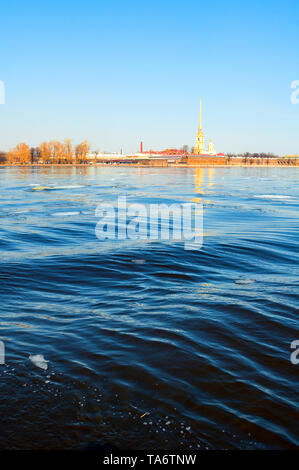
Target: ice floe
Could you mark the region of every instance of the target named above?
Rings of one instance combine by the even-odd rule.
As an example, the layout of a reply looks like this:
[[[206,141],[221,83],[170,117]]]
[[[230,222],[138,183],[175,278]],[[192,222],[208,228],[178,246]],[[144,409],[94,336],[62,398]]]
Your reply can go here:
[[[79,212],[59,212],[57,213],[53,213],[52,216],[56,217],[60,217],[73,216],[78,215],[81,213]]]
[[[40,368],[44,370],[46,370],[48,369],[48,365],[47,362],[49,361],[46,361],[43,355],[39,354],[37,355],[31,355],[29,356],[29,360],[35,365]]]
[[[276,195],[266,194],[264,195],[254,195],[255,198],[266,199],[284,199],[294,199],[294,197],[289,195]]]
[[[236,284],[247,285],[247,284],[251,284],[257,281],[253,280],[255,279],[239,279],[235,281]]]

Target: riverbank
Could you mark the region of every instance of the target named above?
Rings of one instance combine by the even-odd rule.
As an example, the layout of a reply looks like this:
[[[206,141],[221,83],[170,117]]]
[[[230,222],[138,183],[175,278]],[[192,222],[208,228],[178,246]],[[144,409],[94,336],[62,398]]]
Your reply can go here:
[[[217,168],[222,167],[299,167],[299,159],[275,159],[271,160],[263,159],[252,159],[249,161],[240,161],[236,159],[224,159],[224,161],[216,161],[212,160],[195,158],[190,160],[189,162],[175,162],[167,160],[154,160],[132,161],[104,161],[95,163],[77,164],[39,164],[35,163],[31,164],[17,164],[13,165],[9,164],[0,164],[0,167],[17,167],[34,167],[39,168],[62,167],[112,167],[139,167],[144,168],[153,167],[164,168],[171,167],[180,168],[213,167]]]

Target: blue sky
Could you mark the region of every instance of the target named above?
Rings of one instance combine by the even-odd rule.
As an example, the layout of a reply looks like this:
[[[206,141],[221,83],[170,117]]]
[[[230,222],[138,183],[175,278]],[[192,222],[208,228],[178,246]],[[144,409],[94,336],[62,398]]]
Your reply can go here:
[[[238,1],[234,0],[194,1],[102,1],[12,1],[1,4],[0,29],[0,78],[6,85],[6,104],[0,106],[0,149],[8,149],[23,140],[34,146],[44,140],[72,138],[74,143],[87,138],[95,149],[130,152],[138,150],[141,139],[145,147],[158,149],[172,146],[193,145],[197,128],[200,96],[203,96],[203,126],[207,138],[212,137],[217,151],[270,151],[280,153],[299,153],[299,105],[292,105],[290,99],[292,81],[299,80],[299,2],[295,0]]]

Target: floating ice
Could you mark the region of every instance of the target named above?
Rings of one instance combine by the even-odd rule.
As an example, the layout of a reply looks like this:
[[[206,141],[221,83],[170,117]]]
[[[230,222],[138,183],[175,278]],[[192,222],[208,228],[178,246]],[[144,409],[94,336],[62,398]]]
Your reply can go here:
[[[40,186],[36,186],[32,187],[32,190],[37,191],[41,191],[58,190],[71,189],[76,189],[85,187],[82,185],[76,185],[58,186],[46,186],[38,185]]]
[[[238,279],[240,280],[236,280],[235,283],[238,284],[244,285],[253,283],[256,281],[253,279]]]
[[[64,186],[55,186],[50,189],[75,189],[82,188],[85,186],[83,185],[68,185]]]
[[[294,197],[293,196],[285,195],[256,195],[253,197],[257,198],[266,199],[294,199]]]
[[[52,216],[57,217],[73,216],[81,214],[78,212],[61,212],[59,213],[53,213]]]
[[[43,355],[30,355],[29,358],[32,363],[38,367],[44,370],[47,370],[48,366],[47,361],[45,360]]]
[[[53,189],[53,188],[45,186],[35,186],[31,189],[34,191],[40,191]]]

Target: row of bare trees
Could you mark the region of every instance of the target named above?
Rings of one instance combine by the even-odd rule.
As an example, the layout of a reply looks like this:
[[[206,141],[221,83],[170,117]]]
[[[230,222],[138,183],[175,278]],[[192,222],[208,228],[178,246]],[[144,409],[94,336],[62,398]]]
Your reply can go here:
[[[36,148],[31,148],[25,143],[21,143],[7,153],[6,159],[9,164],[29,164],[33,163],[52,164],[78,164],[87,163],[90,149],[90,144],[86,140],[75,146],[73,146],[70,139],[66,139],[62,142],[59,141],[43,142]]]
[[[264,158],[262,159],[271,158],[278,158],[278,156],[270,152],[268,153],[263,153],[265,152],[259,153],[254,153],[244,152],[246,153],[239,154],[227,153],[227,157],[229,158],[236,157],[242,157],[243,159],[258,158]]]

